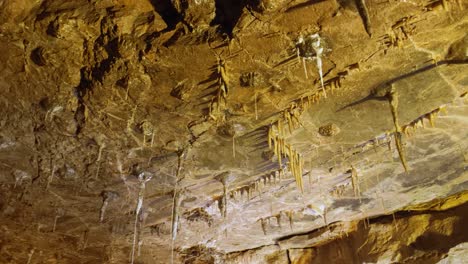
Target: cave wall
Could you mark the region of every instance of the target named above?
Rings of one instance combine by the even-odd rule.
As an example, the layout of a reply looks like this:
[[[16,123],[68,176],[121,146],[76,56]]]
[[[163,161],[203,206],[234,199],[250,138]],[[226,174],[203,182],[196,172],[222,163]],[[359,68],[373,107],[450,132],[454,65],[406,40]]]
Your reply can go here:
[[[443,213],[428,212],[406,215],[404,209],[460,194],[467,190],[467,86],[467,3],[459,0],[363,1],[251,0],[143,0],[77,0],[13,0],[0,3],[0,263],[115,263],[226,262],[238,252],[245,262],[321,261],[333,256],[337,262],[352,255],[356,262],[393,259],[397,261],[434,261],[459,258],[457,243],[463,242],[467,235],[457,222],[465,216],[457,209]],[[424,248],[424,237],[432,237],[448,236],[452,247]],[[364,243],[363,238],[375,239],[395,235],[377,250]],[[323,232],[323,236],[311,236],[307,245],[285,246],[307,233]],[[408,229],[408,238],[388,219],[394,213],[396,225]],[[333,228],[349,230],[349,239],[329,230]],[[353,253],[363,244],[363,256]]]

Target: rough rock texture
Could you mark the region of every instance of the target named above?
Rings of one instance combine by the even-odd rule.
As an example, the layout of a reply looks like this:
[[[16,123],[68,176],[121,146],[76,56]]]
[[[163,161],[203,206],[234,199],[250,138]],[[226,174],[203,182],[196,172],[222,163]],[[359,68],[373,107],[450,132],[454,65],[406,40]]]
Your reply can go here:
[[[466,245],[467,226],[463,224],[468,216],[466,200],[468,198],[466,193],[455,196],[446,201],[434,200],[422,208],[407,208],[403,211],[390,215],[381,216],[361,221],[345,222],[338,222],[306,234],[295,235],[279,240],[278,245],[272,253],[263,248],[254,250],[249,254],[244,252],[240,254],[232,253],[228,255],[227,260],[233,263],[286,263],[282,258],[287,258],[292,263],[439,263],[462,263],[466,256],[466,252],[462,252],[457,258],[449,251],[460,252]],[[461,202],[465,204],[452,208],[446,209]],[[270,261],[273,256],[278,259],[278,262]]]
[[[467,159],[468,26],[467,3],[459,0],[367,1],[245,0],[155,0],[149,1],[112,0],[17,0],[0,2],[0,224],[0,263],[127,263],[171,263],[249,262],[276,263],[319,261],[333,257],[336,263],[364,262],[450,263],[464,258],[468,236],[461,222],[466,220],[465,197],[444,212],[416,211],[417,205],[448,197],[464,197],[468,186]],[[447,239],[447,244],[427,243],[437,239]]]

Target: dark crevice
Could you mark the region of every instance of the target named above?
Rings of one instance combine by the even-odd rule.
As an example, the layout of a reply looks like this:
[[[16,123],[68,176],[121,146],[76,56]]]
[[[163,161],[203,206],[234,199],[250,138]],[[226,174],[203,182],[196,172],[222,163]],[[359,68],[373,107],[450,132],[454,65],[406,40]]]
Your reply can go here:
[[[105,75],[105,74],[111,70],[112,66],[120,56],[120,55],[118,51],[118,45],[119,40],[117,38],[112,40],[106,45],[104,45],[104,47],[109,57],[105,59],[100,62],[97,67],[93,68],[92,73],[92,75],[93,79],[97,80],[101,82],[102,82]]]
[[[215,17],[211,24],[212,26],[219,25],[222,32],[227,34],[231,37],[234,28],[241,15],[244,7],[254,6],[258,6],[257,5],[258,0],[216,0],[215,2],[216,12]]]
[[[288,248],[286,251],[287,263],[289,264],[293,263],[291,261],[290,252]]]
[[[184,29],[182,28],[178,28],[174,33],[168,40],[163,43],[163,46],[168,47],[176,43],[184,34]]]
[[[164,42],[162,46],[169,47],[177,41],[185,34],[192,31],[191,26],[183,20],[183,14],[179,13],[175,7],[170,0],[152,0],[151,2],[153,6],[155,11],[159,14],[166,24],[167,26],[164,30],[152,33],[148,35],[145,39],[146,46],[143,53],[147,53],[153,46],[152,41],[159,37],[163,34],[168,32],[175,31],[175,32],[170,38],[170,39]],[[188,3],[184,2],[182,8],[183,9],[187,8]]]
[[[76,136],[80,133],[85,124],[85,107],[83,103],[79,103],[79,104],[75,112],[74,118],[77,126],[76,125],[75,136]]]
[[[88,71],[86,67],[83,67],[80,71],[80,81],[79,85],[75,88],[75,96],[79,99],[77,100],[82,101],[84,96],[88,93],[86,92],[91,89],[92,82],[88,77]]]
[[[384,101],[388,100],[387,95],[382,96],[378,96],[374,94],[377,91],[384,89],[385,87],[389,87],[393,84],[399,81],[416,75],[429,70],[445,65],[457,65],[468,64],[468,59],[456,59],[452,60],[445,60],[439,61],[435,63],[424,66],[420,68],[404,74],[400,75],[389,80],[381,83],[373,88],[370,94],[363,98],[346,105],[338,110],[337,113],[343,110],[363,103],[369,101],[373,100]]]
[[[235,255],[233,254],[238,254],[250,251],[257,251],[270,246],[278,246],[278,244],[276,243],[272,243],[270,244],[260,245],[260,246],[248,248],[240,250],[234,251],[230,251],[225,253],[228,254],[230,254]]]
[[[78,101],[78,105],[76,109],[75,110],[74,118],[77,125],[77,128],[74,135],[78,135],[81,131],[85,123],[85,112],[84,97],[91,88],[92,83],[90,79],[89,81],[88,75],[88,71],[85,67],[80,70],[81,80],[80,78],[80,83],[75,89],[74,95],[75,95]]]
[[[175,28],[178,23],[182,21],[182,16],[178,12],[170,0],[151,0],[151,2],[156,12],[159,14],[166,24],[168,28],[168,30],[171,30]]]
[[[38,47],[33,50],[30,55],[30,58],[36,65],[41,66],[45,66],[46,64],[46,62],[44,58],[44,50],[42,47]]]
[[[84,100],[86,95],[92,90],[93,80],[96,80],[102,82],[106,73],[111,70],[112,66],[120,55],[118,51],[119,41],[116,32],[116,27],[112,22],[110,18],[106,18],[101,21],[101,34],[97,40],[93,44],[93,50],[96,51],[104,48],[107,54],[107,58],[104,59],[91,67],[83,67],[80,71],[80,84],[75,88],[74,95],[77,98],[78,104],[75,110],[74,118],[77,125],[77,129],[75,133],[77,135],[79,134],[85,124],[85,112],[86,108]],[[84,55],[87,60],[91,60],[93,52],[89,51],[88,42],[83,45],[85,50]]]
[[[102,47],[104,48],[108,56],[107,58],[100,61],[98,65],[92,69],[92,78],[101,82],[103,81],[105,74],[111,70],[112,66],[117,60],[121,56],[119,52],[119,39],[117,36],[117,29],[110,19],[103,19],[101,22],[101,35],[94,44],[94,50],[98,50]]]
[[[117,59],[121,57],[119,50],[119,39],[117,36],[117,27],[112,21],[112,13],[111,15],[101,20],[101,34],[94,43],[93,49],[94,53],[104,48],[108,57],[90,67],[83,67],[80,71],[81,78],[80,83],[75,89],[75,95],[78,101],[78,105],[75,111],[74,119],[76,120],[77,127],[75,135],[78,135],[81,131],[85,124],[85,114],[86,106],[84,101],[86,96],[92,88],[94,79],[102,83],[106,74],[111,70]],[[85,55],[89,56],[86,43],[85,45]],[[95,53],[93,57],[97,56]]]
[[[58,37],[58,22],[57,17],[55,20],[51,21],[48,25],[46,30],[46,34],[53,37]]]

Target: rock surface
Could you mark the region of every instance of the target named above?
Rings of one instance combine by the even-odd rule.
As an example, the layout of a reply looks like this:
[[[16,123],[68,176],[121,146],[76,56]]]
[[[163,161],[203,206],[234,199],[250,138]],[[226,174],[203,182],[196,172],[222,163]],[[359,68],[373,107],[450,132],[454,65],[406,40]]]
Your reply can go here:
[[[210,263],[321,263],[331,259],[333,263],[379,262],[384,263],[455,263],[466,256],[467,232],[462,223],[466,221],[468,118],[467,91],[468,53],[468,3],[452,0],[377,1],[183,0],[86,0],[17,0],[0,2],[0,159],[0,263],[128,263]],[[434,210],[443,200],[450,205]]]

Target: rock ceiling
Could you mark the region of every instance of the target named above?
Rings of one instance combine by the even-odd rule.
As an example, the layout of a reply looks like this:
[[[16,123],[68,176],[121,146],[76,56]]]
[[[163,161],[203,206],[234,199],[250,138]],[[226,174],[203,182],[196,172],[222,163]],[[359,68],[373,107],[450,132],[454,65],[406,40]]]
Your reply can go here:
[[[0,150],[1,212],[0,263],[168,263],[173,262],[202,263],[221,261],[240,263],[285,263],[316,254],[313,247],[358,230],[366,223],[368,235],[376,243],[394,225],[424,234],[439,226],[450,226],[462,236],[454,238],[457,244],[466,241],[468,236],[458,223],[443,220],[462,215],[464,206],[429,216],[423,212],[408,215],[397,213],[404,210],[419,212],[415,206],[457,195],[459,204],[467,200],[467,120],[468,4],[460,0],[374,0],[370,1],[242,0],[155,0],[151,1],[107,0],[17,0],[0,2]],[[322,261],[342,247],[344,256],[353,256],[345,244],[363,242],[361,233],[323,248]],[[371,262],[383,258],[409,262],[413,251],[391,255],[365,246]],[[276,259],[245,260],[253,250],[258,256],[288,250],[286,255],[274,255]],[[413,243],[416,237],[400,243]]]

